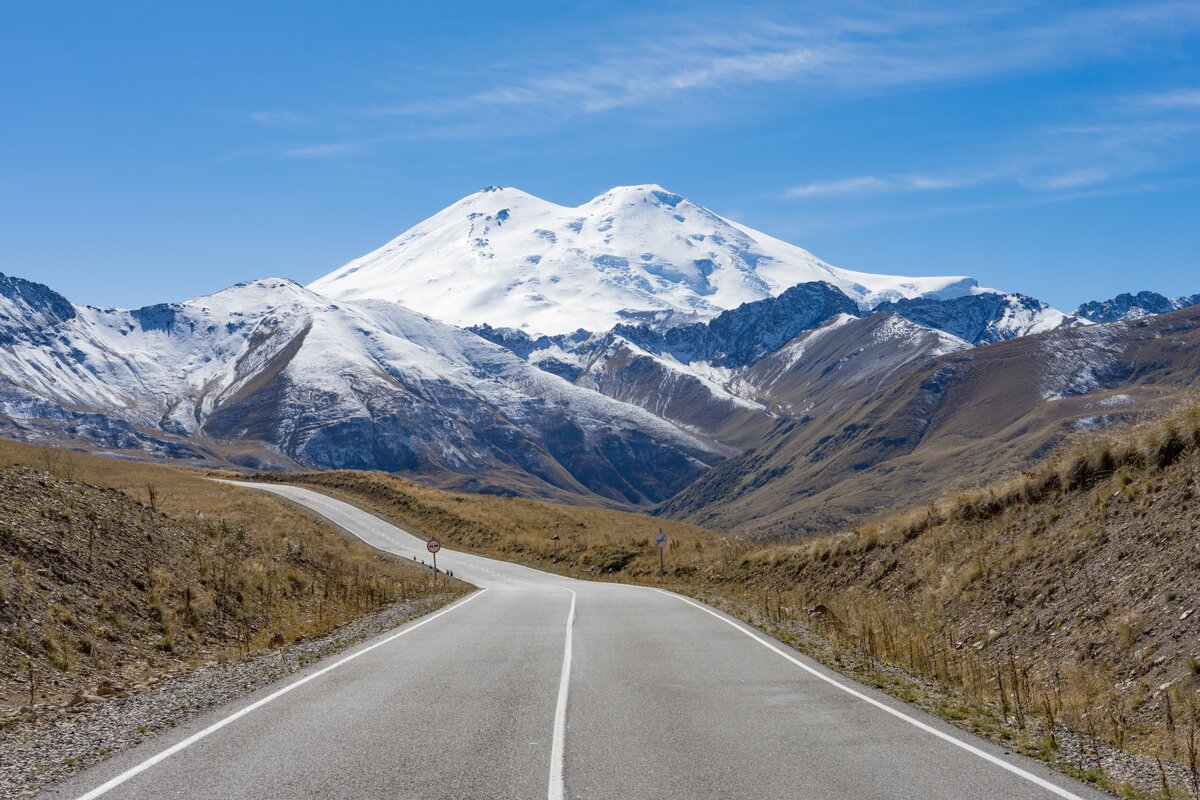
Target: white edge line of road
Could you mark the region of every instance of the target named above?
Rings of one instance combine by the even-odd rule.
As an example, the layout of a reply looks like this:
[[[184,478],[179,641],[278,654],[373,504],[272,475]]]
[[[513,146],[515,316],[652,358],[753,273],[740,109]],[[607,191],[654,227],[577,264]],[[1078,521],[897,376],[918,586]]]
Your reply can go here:
[[[727,624],[821,680],[926,732],[1002,768],[1067,800],[1086,800],[1081,797],[1015,765],[927,724],[828,676],[799,660],[760,636],[730,619],[683,596],[664,590],[655,588],[656,591],[679,600],[700,610]]]
[[[301,686],[359,657],[423,626],[475,599],[487,590],[481,589],[462,600],[369,646],[363,648],[327,666],[300,679],[241,709],[120,774],[85,794],[81,795],[77,800],[91,800],[97,798],[184,749],[246,715]]]
[[[573,626],[576,614],[576,591],[566,588],[572,595],[567,623],[563,658],[554,721],[548,789],[548,800],[563,800],[565,794],[564,767],[566,720],[572,653]]]

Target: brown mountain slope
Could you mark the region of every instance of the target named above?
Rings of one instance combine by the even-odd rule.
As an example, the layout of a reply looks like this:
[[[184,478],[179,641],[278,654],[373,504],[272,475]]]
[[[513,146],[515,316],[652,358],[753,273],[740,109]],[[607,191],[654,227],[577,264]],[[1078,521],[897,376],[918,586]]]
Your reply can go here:
[[[903,365],[886,379],[848,389],[830,376],[861,357],[851,338],[831,336],[776,382],[776,392],[791,392],[794,405],[807,401],[815,407],[799,420],[780,423],[778,435],[707,473],[659,509],[663,516],[751,536],[786,536],[832,529],[849,520],[916,504],[953,488],[972,485],[1044,455],[1058,440],[1073,430],[1120,420],[1160,406],[1200,377],[1200,310],[1195,308],[1135,322],[1055,331]],[[880,324],[889,318],[877,316],[851,325]]]
[[[1189,743],[1200,744],[1200,423],[1200,402],[1192,402],[1148,423],[1081,435],[1029,472],[837,535],[748,551],[738,559],[711,566],[702,582],[718,596],[768,597],[767,615],[783,634],[803,638],[814,628],[841,648],[837,663],[850,654],[867,659],[875,677],[897,692],[922,691],[889,683],[899,672],[877,671],[881,663],[951,690],[953,699],[934,710],[968,720],[977,730],[1030,747],[1063,766],[1085,772],[1101,768],[1101,743],[1151,755],[1147,795],[1161,785],[1152,756],[1179,764],[1168,772],[1177,789],[1200,779],[1200,771],[1188,771]],[[1077,732],[1068,743],[1043,739],[1051,719],[1068,721]]]

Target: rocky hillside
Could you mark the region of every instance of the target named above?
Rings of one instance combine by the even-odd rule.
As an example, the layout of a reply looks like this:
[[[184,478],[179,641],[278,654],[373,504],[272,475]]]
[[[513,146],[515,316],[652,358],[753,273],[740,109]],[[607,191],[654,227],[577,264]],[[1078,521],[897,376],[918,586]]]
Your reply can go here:
[[[8,466],[0,471],[0,716],[26,705],[86,700],[88,695],[115,693],[148,679],[189,666],[303,638],[403,598],[428,594],[428,575],[404,562],[387,558],[275,499],[219,485],[172,469],[5,444],[1,454]],[[136,482],[127,492],[110,486],[123,471]],[[108,488],[87,482],[98,469],[106,473]],[[211,513],[206,501],[210,499],[224,512]],[[189,496],[194,481],[201,489]]]
[[[1200,307],[1191,307],[1171,314],[1106,325],[1066,328],[976,348],[910,343],[907,350],[898,348],[894,317],[883,315],[847,321],[835,330],[814,332],[751,369],[742,379],[749,383],[770,381],[773,401],[794,409],[769,438],[706,474],[660,508],[662,515],[744,535],[785,536],[825,531],[846,523],[929,500],[953,488],[973,486],[1006,470],[1031,464],[1071,432],[1111,424],[1162,408],[1200,378]],[[932,333],[905,321],[910,337]],[[791,347],[802,348],[802,358],[787,353]]]
[[[974,491],[946,497],[839,535],[819,537],[809,543],[764,549],[709,568],[701,581],[713,590],[771,597],[772,617],[799,618],[850,649],[952,687],[990,713],[1024,724],[1063,718],[1097,742],[1103,741],[1187,764],[1187,736],[1195,736],[1200,702],[1200,403],[1192,401],[1151,422],[1077,436],[1030,471]]]

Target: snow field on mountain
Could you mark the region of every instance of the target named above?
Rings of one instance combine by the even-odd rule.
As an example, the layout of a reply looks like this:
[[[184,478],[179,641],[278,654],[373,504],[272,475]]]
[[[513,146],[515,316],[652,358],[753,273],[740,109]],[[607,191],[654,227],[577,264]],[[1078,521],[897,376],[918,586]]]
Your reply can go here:
[[[656,185],[618,187],[576,208],[552,204],[514,188],[489,188],[460,200],[382,247],[311,283],[311,290],[343,300],[380,299],[396,302],[460,327],[484,323],[524,330],[534,335],[565,333],[580,329],[604,331],[623,321],[636,321],[654,314],[703,320],[741,304],[771,297],[798,283],[827,280],[867,307],[886,300],[917,296],[956,297],[980,291],[974,280],[962,276],[918,278],[873,275],[833,268],[805,250],[730,221]]]

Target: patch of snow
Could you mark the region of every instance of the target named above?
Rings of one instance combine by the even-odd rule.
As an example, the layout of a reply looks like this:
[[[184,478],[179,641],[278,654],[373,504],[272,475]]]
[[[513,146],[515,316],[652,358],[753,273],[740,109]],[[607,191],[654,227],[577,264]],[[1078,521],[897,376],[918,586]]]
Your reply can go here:
[[[818,341],[833,331],[859,318],[846,314],[839,314],[824,325],[798,338],[783,348],[781,354],[783,358],[782,372],[785,372],[800,362],[807,350]]]
[[[1133,403],[1133,399],[1130,395],[1121,393],[1122,394],[1115,394],[1097,401],[1090,405],[1104,408],[1118,407],[1128,405]]]
[[[1038,349],[1040,357],[1037,361],[1041,374],[1041,396],[1048,401],[1058,401],[1068,397],[1080,396],[1103,387],[1105,374],[1121,358],[1121,352],[1114,344],[1118,334],[1109,326],[1091,326],[1077,329],[1070,347],[1043,345]]]

